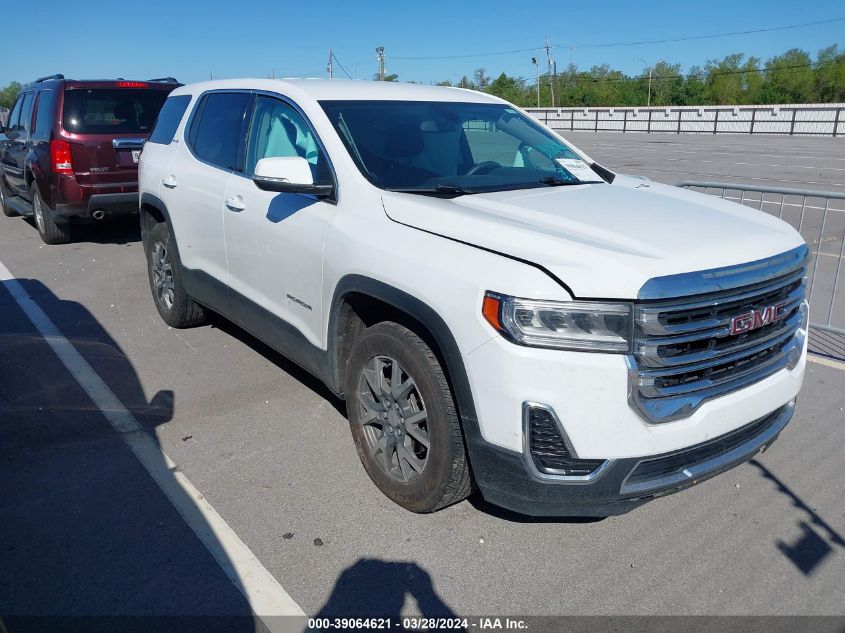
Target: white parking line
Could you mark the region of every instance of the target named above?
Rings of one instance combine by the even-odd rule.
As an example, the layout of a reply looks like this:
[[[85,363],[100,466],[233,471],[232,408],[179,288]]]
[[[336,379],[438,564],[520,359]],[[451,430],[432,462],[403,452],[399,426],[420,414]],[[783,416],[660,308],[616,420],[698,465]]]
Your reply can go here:
[[[305,616],[304,612],[287,593],[231,528],[141,426],[69,340],[65,338],[46,314],[27,293],[2,262],[0,262],[0,281],[73,377],[85,391],[110,424],[118,433],[237,588],[243,593],[254,614],[260,617],[286,615]],[[289,625],[278,618],[272,618],[263,622],[270,630]]]
[[[845,362],[840,361],[815,354],[807,354],[807,360],[811,362],[829,367],[843,371],[845,371]]]

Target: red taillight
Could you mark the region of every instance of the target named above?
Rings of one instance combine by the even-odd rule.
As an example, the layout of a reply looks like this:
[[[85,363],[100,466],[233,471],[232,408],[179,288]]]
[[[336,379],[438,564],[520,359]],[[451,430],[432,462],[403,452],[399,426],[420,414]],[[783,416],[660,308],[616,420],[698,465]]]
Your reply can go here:
[[[61,140],[52,140],[50,144],[51,162],[55,173],[64,174],[68,174],[73,173],[73,169],[71,151],[71,146],[67,141]]]
[[[117,87],[132,88],[143,88],[147,87],[147,84],[143,82],[131,81],[121,81],[117,82]]]

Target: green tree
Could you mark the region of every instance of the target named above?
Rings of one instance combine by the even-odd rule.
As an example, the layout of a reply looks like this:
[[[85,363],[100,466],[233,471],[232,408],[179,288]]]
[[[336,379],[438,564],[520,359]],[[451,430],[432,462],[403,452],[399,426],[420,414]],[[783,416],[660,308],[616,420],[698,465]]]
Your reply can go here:
[[[510,77],[503,72],[493,81],[488,85],[487,92],[494,95],[511,102],[520,105],[524,102],[524,80],[520,78]]]
[[[705,67],[707,77],[706,82],[709,95],[709,101],[714,104],[734,104],[739,102],[742,92],[742,82],[740,65],[744,56],[741,52],[725,56],[722,60],[708,60]]]
[[[13,81],[0,91],[0,107],[11,108],[14,101],[22,86],[19,82]]]
[[[816,64],[816,89],[820,102],[840,102],[845,101],[845,52],[840,52],[836,44],[823,49],[818,52]]]
[[[652,105],[676,105],[681,102],[683,95],[683,78],[681,74],[681,64],[672,64],[666,61],[661,60],[654,64],[652,68],[652,97],[651,101]],[[647,71],[644,76],[647,83],[648,79]]]
[[[766,74],[763,91],[764,98],[769,103],[799,103],[813,102],[818,100],[812,60],[807,52],[799,49],[792,49],[781,55],[773,57],[766,62]]]

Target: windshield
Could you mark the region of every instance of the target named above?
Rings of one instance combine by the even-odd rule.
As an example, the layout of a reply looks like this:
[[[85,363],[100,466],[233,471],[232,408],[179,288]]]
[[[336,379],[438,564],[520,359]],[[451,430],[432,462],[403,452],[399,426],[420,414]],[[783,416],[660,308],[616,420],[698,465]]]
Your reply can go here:
[[[602,180],[583,160],[559,139],[532,120],[506,104],[392,101],[322,101],[322,106],[362,173],[379,188],[417,193],[456,194],[597,182]]]

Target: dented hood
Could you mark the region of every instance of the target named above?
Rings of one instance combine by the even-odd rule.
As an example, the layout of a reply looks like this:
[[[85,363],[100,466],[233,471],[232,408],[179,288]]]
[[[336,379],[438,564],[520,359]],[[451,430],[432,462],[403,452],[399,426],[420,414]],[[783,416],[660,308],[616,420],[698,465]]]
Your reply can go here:
[[[449,199],[386,191],[382,197],[387,216],[396,222],[541,265],[569,287],[576,297],[611,298],[636,298],[640,288],[651,278],[745,263],[785,252],[804,243],[792,226],[768,214],[718,198],[633,177],[617,176],[613,184],[600,183],[467,195]]]

